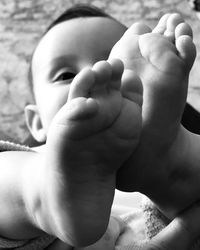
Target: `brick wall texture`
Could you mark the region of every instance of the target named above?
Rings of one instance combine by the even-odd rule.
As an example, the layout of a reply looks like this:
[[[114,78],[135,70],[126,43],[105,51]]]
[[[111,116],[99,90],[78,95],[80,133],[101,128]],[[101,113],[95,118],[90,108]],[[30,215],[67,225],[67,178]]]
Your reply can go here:
[[[191,74],[188,100],[200,110],[200,103],[198,102],[200,83],[199,85],[200,74],[198,74],[199,63],[200,29],[200,22],[195,13],[190,7],[186,0],[108,0],[17,0],[0,0],[0,91],[0,139],[11,139],[17,142],[23,142],[28,135],[24,119],[24,107],[31,99],[27,86],[27,73],[30,56],[39,38],[44,30],[52,20],[60,14],[64,9],[77,3],[87,3],[95,5],[103,9],[128,26],[133,22],[142,20],[153,27],[160,16],[167,12],[180,12],[186,20],[192,25],[194,32],[194,40],[197,46],[198,56]]]

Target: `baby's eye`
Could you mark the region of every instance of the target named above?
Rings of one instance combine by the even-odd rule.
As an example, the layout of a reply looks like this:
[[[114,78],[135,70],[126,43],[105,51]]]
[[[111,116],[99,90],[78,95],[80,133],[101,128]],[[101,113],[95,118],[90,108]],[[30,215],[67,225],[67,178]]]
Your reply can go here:
[[[59,81],[63,81],[72,80],[74,78],[76,74],[71,72],[64,72],[60,74],[56,77],[56,79],[54,80]]]

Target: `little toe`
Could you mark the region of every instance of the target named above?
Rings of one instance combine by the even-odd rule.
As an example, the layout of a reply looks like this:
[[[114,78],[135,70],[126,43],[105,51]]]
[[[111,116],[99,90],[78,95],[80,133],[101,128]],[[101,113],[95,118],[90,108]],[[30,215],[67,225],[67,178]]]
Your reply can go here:
[[[167,25],[167,21],[168,19],[171,15],[172,14],[168,13],[164,15],[160,18],[160,19],[158,23],[152,31],[153,33],[157,33],[163,35],[166,30]]]
[[[168,18],[167,20],[167,24],[166,31],[164,33],[165,37],[166,37],[172,42],[176,41],[175,40],[175,30],[176,28],[179,24],[184,22],[184,21],[180,14],[176,13],[173,13],[175,14],[171,14]]]
[[[178,39],[176,39],[176,48],[178,52],[180,57],[184,62],[187,68],[185,68],[189,71],[191,68],[194,62],[196,55],[196,48],[192,40],[191,36],[185,35],[181,35],[183,36],[178,37]]]
[[[94,86],[95,82],[95,75],[93,71],[89,68],[85,68],[78,74],[76,76],[73,80],[70,86],[70,88],[68,96],[68,101],[78,97],[86,97],[86,99],[89,95],[90,89]]]

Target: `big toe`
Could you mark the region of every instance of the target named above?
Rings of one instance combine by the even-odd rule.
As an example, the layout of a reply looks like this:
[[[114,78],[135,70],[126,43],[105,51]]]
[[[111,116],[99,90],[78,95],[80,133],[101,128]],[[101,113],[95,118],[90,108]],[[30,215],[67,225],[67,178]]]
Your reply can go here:
[[[110,59],[114,58],[118,58],[122,60],[126,67],[126,62],[129,61],[129,58],[131,54],[137,54],[138,52],[138,37],[139,39],[140,35],[143,35],[147,33],[151,33],[151,31],[152,31],[150,27],[142,23],[135,23],[131,25],[121,38],[114,46],[111,51],[109,58]]]
[[[125,32],[124,36],[126,36],[130,34],[139,35],[140,35],[151,32],[152,31],[150,27],[142,23],[137,22],[137,23],[132,24],[129,29]]]

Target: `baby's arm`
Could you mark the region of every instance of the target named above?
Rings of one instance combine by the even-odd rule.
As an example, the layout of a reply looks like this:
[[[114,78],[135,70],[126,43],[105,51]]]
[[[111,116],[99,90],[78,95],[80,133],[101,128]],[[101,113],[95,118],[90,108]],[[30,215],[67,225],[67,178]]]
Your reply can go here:
[[[19,240],[32,239],[36,237],[39,237],[47,233],[52,236],[59,237],[59,221],[56,219],[60,216],[51,212],[50,208],[54,205],[50,201],[48,189],[49,187],[54,185],[47,177],[48,174],[46,170],[46,153],[15,151],[6,152],[0,153],[0,167],[1,165],[0,181],[0,237],[10,240],[14,239]],[[67,246],[69,246],[67,240],[62,243],[62,249],[68,249]],[[66,228],[70,231],[73,222],[69,222]],[[76,190],[76,184],[70,182],[70,178],[68,181],[69,185],[74,185],[74,190]],[[77,194],[71,193],[72,197]],[[70,209],[65,213],[67,214]],[[70,203],[70,200],[66,200]]]
[[[42,153],[28,152],[16,152],[6,152],[0,153],[0,166],[1,166],[0,183],[0,236],[11,239],[26,239],[33,238],[46,232],[56,236],[56,227],[54,219],[46,208],[49,206],[45,199],[48,186],[44,186],[44,179],[48,185],[52,184],[46,180],[46,175],[44,171],[45,165],[43,162],[43,157]]]
[[[45,232],[62,240],[67,244],[76,244],[84,235],[87,241],[94,240],[98,232],[92,232],[89,215],[87,218],[80,217],[85,213],[90,214],[96,207],[87,207],[87,211],[82,211],[84,206],[81,207],[82,201],[77,202],[77,197],[81,197],[81,192],[84,192],[89,184],[85,183],[76,183],[74,178],[69,177],[66,181],[68,190],[65,185],[66,197],[55,197],[55,191],[53,195],[49,190],[58,188],[56,181],[57,172],[52,173],[55,166],[49,162],[49,154],[45,152],[25,152],[11,151],[0,153],[0,164],[1,168],[0,179],[0,236],[10,239],[30,239],[41,235]],[[61,203],[55,203],[56,199],[64,204],[66,209],[64,214],[61,213]],[[97,213],[97,220],[92,224],[96,225],[101,217]],[[84,229],[83,227],[86,220],[88,227]],[[94,202],[94,206],[101,206]],[[99,197],[101,190],[99,186]],[[88,193],[88,199],[91,197]],[[67,164],[64,165],[67,169]],[[55,178],[48,178],[51,176]],[[94,237],[92,240],[89,238]]]

